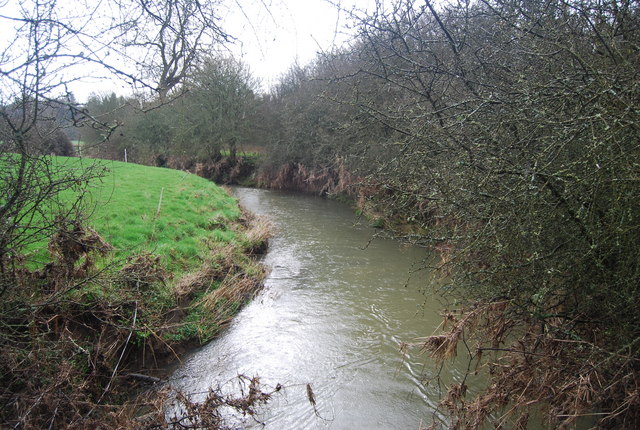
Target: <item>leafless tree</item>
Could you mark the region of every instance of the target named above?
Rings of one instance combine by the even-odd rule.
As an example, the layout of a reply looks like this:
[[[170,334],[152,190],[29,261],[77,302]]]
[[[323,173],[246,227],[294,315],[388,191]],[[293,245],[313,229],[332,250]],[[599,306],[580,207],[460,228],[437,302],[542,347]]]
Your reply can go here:
[[[181,0],[132,0],[121,4],[124,10],[131,10],[132,16],[128,23],[129,27],[124,43],[134,57],[140,58],[137,66],[150,78],[156,82],[156,89],[162,101],[166,100],[167,94],[188,76],[203,52],[211,51],[216,44],[230,41],[231,37],[219,26],[220,20],[217,14],[218,1]]]
[[[154,90],[164,101],[169,91],[185,79],[203,49],[230,38],[220,28],[216,12],[217,2],[201,2],[194,0],[179,0],[153,1],[141,0],[97,2],[86,0],[74,5],[64,5],[53,0],[33,0],[15,5],[6,1],[0,8],[0,21],[6,28],[14,30],[11,38],[3,43],[0,58],[0,152],[2,166],[5,172],[1,178],[0,215],[3,221],[0,230],[0,269],[5,273],[9,259],[27,242],[25,234],[35,240],[34,231],[45,234],[59,215],[48,215],[49,222],[34,230],[34,216],[39,213],[65,189],[79,187],[98,172],[90,169],[83,173],[76,169],[54,168],[48,155],[53,147],[46,143],[59,138],[63,126],[83,126],[98,130],[101,136],[107,139],[119,124],[108,124],[88,114],[84,107],[76,103],[70,90],[72,85],[84,79],[119,79],[138,89]]]

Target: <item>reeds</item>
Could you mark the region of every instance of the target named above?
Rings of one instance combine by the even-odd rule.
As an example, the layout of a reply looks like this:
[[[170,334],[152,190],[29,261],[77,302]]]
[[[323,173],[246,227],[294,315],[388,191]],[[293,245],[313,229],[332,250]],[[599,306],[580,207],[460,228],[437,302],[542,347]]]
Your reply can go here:
[[[262,285],[261,280],[254,277],[249,276],[244,273],[239,273],[225,277],[219,287],[209,294],[205,295],[201,302],[203,306],[211,311],[219,309],[221,303],[231,303],[242,304],[252,299],[257,292],[261,289]]]

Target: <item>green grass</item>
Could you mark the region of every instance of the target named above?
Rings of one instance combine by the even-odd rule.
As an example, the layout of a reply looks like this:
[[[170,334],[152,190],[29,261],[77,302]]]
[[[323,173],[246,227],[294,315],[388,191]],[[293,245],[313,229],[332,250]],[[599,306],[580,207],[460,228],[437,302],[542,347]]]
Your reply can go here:
[[[41,201],[32,221],[45,227],[64,210],[59,207],[77,200],[76,193],[86,190],[78,175],[97,163],[101,167],[92,172],[107,172],[90,183],[87,196],[88,220],[81,226],[66,218],[61,230],[52,237],[50,255],[44,239],[27,250],[30,255],[18,255],[14,272],[17,282],[7,283],[5,313],[0,313],[0,325],[19,335],[4,336],[2,369],[8,368],[9,394],[32,400],[56,392],[55,408],[46,412],[55,415],[58,405],[70,410],[96,403],[96,394],[108,394],[103,403],[112,405],[130,399],[131,385],[113,377],[116,371],[152,369],[163,365],[182,349],[205,343],[215,337],[237,312],[262,286],[266,270],[253,259],[257,250],[263,249],[268,236],[268,224],[243,215],[236,201],[212,182],[180,171],[100,160],[60,157],[44,157],[32,166],[47,179],[64,180],[71,175],[73,187],[55,198]],[[0,161],[0,173],[6,174],[16,167],[10,155]],[[112,252],[91,232],[85,229],[87,223],[115,248]],[[50,181],[42,181],[45,188]]]
[[[198,266],[213,244],[224,245],[235,240],[235,233],[226,226],[240,216],[240,210],[235,200],[214,183],[189,173],[173,170],[112,161],[58,157],[56,161],[72,168],[80,168],[91,163],[99,163],[110,169],[106,176],[92,185],[88,208],[92,211],[88,222],[106,241],[116,248],[114,256],[123,259],[136,253],[147,252],[161,256],[164,266],[170,271],[180,273]],[[74,197],[69,193],[69,199]]]
[[[65,172],[77,168],[79,172],[96,163],[106,169],[107,173],[90,184],[86,205],[89,210],[88,225],[98,232],[105,241],[115,248],[112,252],[91,260],[96,266],[90,270],[108,269],[108,274],[102,281],[81,283],[67,293],[72,302],[88,309],[120,309],[135,304],[139,316],[135,342],[141,345],[151,336],[159,336],[170,343],[195,341],[203,344],[217,334],[221,325],[233,316],[252,292],[246,287],[258,287],[264,275],[262,268],[254,263],[249,256],[262,247],[268,236],[268,225],[260,222],[253,223],[250,228],[238,221],[242,213],[236,200],[212,182],[192,174],[176,170],[119,162],[68,157],[53,157],[53,164]],[[128,275],[122,270],[136,266],[137,257],[154,262],[154,256],[159,256],[162,279],[157,278],[146,281],[145,276],[154,274],[152,267]],[[27,258],[30,269],[38,269],[51,260],[44,241],[32,247]],[[207,303],[215,303],[215,309],[205,308],[202,303],[226,279],[227,293],[235,299],[207,299]],[[178,308],[183,315],[180,322],[172,321],[170,329],[166,327],[164,317]],[[70,202],[77,198],[70,190],[60,197]],[[181,297],[190,297],[178,303],[179,291],[187,291]],[[203,281],[180,282],[194,277]],[[132,285],[126,280],[138,277]],[[84,258],[75,263],[80,268]],[[249,277],[257,282],[246,282]]]

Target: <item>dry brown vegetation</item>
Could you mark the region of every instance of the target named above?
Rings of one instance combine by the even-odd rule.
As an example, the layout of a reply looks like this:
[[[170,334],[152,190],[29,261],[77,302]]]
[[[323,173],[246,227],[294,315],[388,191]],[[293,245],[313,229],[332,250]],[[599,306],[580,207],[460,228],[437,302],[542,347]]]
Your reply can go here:
[[[193,396],[178,392],[173,392],[166,387],[146,393],[127,405],[115,419],[120,429],[163,429],[172,430],[187,429],[230,430],[238,427],[229,420],[230,410],[244,417],[253,417],[270,399],[273,395],[283,389],[279,384],[271,391],[264,391],[258,377],[248,377],[240,374],[236,381],[240,389],[239,395],[223,395],[219,389],[210,389],[203,399],[194,400]],[[143,414],[132,418],[133,413],[142,410],[148,411]],[[167,413],[171,410],[180,413],[174,414]]]
[[[258,185],[265,188],[285,190],[293,190],[322,195],[332,195],[341,194],[348,195],[353,194],[355,190],[354,186],[358,182],[358,178],[349,173],[342,159],[336,158],[331,166],[318,168],[319,167],[312,168],[300,163],[287,163],[280,165],[276,165],[271,168],[263,167],[258,174],[257,181]]]
[[[268,241],[272,235],[272,225],[266,217],[256,216],[245,210],[243,210],[243,215],[240,220],[243,225],[245,225],[244,235],[245,239],[243,246],[245,252],[255,255],[263,254],[266,250],[268,245]]]
[[[56,428],[141,428],[132,405],[148,407],[155,395],[149,394],[147,400],[132,400],[131,396],[142,384],[157,381],[152,375],[187,347],[211,339],[262,286],[265,269],[246,256],[264,250],[269,230],[265,221],[255,223],[247,216],[236,227],[241,238],[247,230],[244,248],[236,245],[214,250],[201,269],[182,278],[169,288],[169,277],[157,256],[146,254],[133,256],[120,268],[101,269],[94,264],[113,249],[95,232],[75,222],[62,222],[48,245],[52,261],[37,271],[15,261],[12,274],[21,296],[9,298],[0,322],[2,326],[0,364],[2,388],[0,392],[0,424],[25,429]],[[157,409],[153,423],[147,428],[182,428],[186,422],[203,424],[200,428],[226,428],[216,409],[225,404],[250,415],[254,406],[266,401],[270,394],[258,392],[258,380],[249,380],[249,394],[234,399],[211,392],[205,404],[196,405],[183,396],[180,401],[189,414],[188,418],[167,419]],[[128,400],[131,404],[123,410],[119,405]]]
[[[449,427],[456,429],[469,428],[473,429],[482,428],[488,422],[496,428],[527,428],[533,410],[545,410],[546,424],[550,428],[572,428],[580,419],[582,423],[596,423],[603,428],[632,428],[639,418],[640,405],[638,373],[640,362],[631,353],[633,344],[612,354],[606,350],[607,340],[594,338],[589,341],[574,339],[566,329],[562,318],[550,319],[541,325],[539,320],[531,318],[523,326],[522,317],[509,315],[509,302],[502,301],[477,306],[464,312],[450,312],[445,315],[444,334],[430,336],[415,344],[439,362],[452,358],[461,347],[468,356],[470,373],[460,382],[451,384],[439,406],[455,417]],[[480,394],[468,397],[467,378],[479,373],[485,374],[490,383]],[[438,428],[435,419],[432,428]]]

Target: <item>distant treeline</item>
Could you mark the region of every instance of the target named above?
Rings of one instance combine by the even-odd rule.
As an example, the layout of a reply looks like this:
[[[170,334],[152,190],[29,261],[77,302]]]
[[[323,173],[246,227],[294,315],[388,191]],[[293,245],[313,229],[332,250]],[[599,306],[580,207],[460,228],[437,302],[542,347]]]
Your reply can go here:
[[[163,99],[140,96],[122,97],[115,94],[93,94],[85,105],[86,113],[107,127],[79,128],[80,138],[85,144],[85,154],[101,158],[123,160],[126,152],[128,161],[149,165],[179,167],[191,166],[196,163],[207,163],[219,161],[223,157],[234,157],[257,139],[251,125],[256,122],[257,97],[255,93],[256,82],[241,63],[229,58],[207,57],[198,64],[190,78]]]

